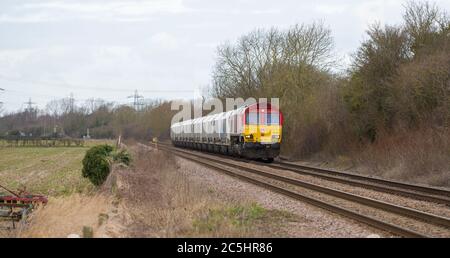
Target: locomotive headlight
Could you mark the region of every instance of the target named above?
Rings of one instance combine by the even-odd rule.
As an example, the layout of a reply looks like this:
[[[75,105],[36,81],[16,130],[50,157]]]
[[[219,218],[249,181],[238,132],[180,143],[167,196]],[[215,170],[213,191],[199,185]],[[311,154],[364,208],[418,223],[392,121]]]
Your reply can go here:
[[[254,138],[253,137],[253,135],[251,134],[247,135],[246,134],[245,138],[250,139]]]
[[[280,137],[280,135],[272,135],[272,138],[275,139],[279,139]]]

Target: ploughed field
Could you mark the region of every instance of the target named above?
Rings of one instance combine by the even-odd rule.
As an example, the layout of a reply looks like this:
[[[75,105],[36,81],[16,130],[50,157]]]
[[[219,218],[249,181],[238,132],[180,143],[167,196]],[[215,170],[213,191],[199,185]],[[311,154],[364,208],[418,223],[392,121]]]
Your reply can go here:
[[[28,192],[37,193],[48,195],[59,195],[75,191],[80,192],[89,186],[89,181],[81,176],[82,160],[86,152],[87,148],[83,147],[69,147],[53,148],[28,147],[24,148],[0,148],[0,184],[4,185],[12,190],[15,190],[24,186]]]
[[[0,184],[13,190],[25,187],[28,192],[52,196],[56,196],[63,195],[75,192],[83,192],[92,187],[88,179],[82,177],[81,171],[82,167],[82,160],[88,148],[104,142],[91,141],[86,143],[84,147],[56,147],[52,148],[42,147],[6,147],[0,148]]]

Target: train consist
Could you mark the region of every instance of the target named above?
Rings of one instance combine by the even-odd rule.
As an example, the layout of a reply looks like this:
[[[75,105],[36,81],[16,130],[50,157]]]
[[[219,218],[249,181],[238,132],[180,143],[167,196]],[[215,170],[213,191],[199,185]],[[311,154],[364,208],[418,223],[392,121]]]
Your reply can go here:
[[[256,103],[249,105],[243,106],[231,111],[193,119],[172,124],[171,129],[171,140],[173,145],[180,147],[185,147],[200,150],[244,157],[251,159],[261,159],[270,162],[279,155],[282,136],[282,129],[283,117],[280,111],[269,103]]]

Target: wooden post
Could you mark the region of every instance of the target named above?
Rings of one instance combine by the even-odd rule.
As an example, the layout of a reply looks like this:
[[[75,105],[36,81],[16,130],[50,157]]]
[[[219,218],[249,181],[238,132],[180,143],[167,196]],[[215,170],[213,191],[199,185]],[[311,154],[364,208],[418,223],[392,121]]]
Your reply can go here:
[[[93,238],[93,228],[88,226],[84,226],[83,229],[83,238]]]
[[[117,146],[115,147],[120,148],[121,144],[121,135],[119,135],[117,143]]]

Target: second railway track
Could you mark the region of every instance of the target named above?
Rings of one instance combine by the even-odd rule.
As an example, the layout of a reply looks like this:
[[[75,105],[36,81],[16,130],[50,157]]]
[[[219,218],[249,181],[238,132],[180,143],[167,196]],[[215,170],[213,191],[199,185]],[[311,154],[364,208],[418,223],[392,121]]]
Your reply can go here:
[[[414,184],[399,182],[397,181],[355,174],[356,173],[345,172],[315,167],[296,164],[288,162],[278,162],[274,163],[258,163],[271,168],[289,171],[300,174],[308,175],[336,182],[365,188],[388,193],[407,197],[419,200],[429,201],[450,206],[450,190],[434,187],[425,186]],[[170,144],[164,143],[157,143],[164,147],[172,147]],[[228,158],[243,162],[243,159],[231,157]]]
[[[167,145],[161,145],[162,148],[184,158],[185,158],[226,173],[291,197],[296,199],[300,199],[309,203],[357,220],[383,230],[388,231],[401,236],[412,237],[450,236],[450,218],[429,213],[357,195],[309,183],[293,178],[278,175],[258,169],[228,161],[220,157],[171,147]],[[278,186],[267,181],[266,179],[306,189],[354,203],[400,216],[403,221],[407,218],[420,224],[429,225],[436,228],[434,230],[423,232],[403,226],[396,225],[398,221],[393,223],[384,221],[376,217],[368,216],[350,209],[331,204],[325,201],[298,193],[287,188]],[[245,173],[231,172],[230,168]],[[415,222],[406,221],[404,224],[410,224]]]
[[[374,190],[386,192],[428,201],[445,204],[450,206],[450,190],[447,190],[438,188],[406,183],[390,180],[360,175],[352,173],[333,170],[314,167],[301,165],[285,162],[278,162],[280,163],[268,164],[269,167],[286,170],[289,170],[297,173],[310,175],[320,177],[328,180],[366,187]]]

